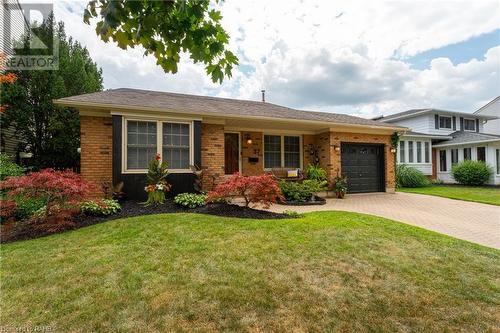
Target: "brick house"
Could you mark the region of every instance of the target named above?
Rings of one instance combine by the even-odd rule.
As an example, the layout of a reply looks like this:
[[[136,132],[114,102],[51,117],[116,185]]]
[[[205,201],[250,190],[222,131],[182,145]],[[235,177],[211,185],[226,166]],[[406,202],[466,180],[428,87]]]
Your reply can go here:
[[[173,193],[192,191],[194,176],[189,167],[194,164],[203,169],[203,185],[208,190],[227,176],[238,171],[245,175],[257,175],[279,167],[302,169],[312,163],[317,163],[327,171],[330,178],[341,172],[348,177],[349,192],[394,192],[395,187],[394,158],[391,145],[391,135],[397,132],[404,132],[406,128],[391,124],[340,114],[297,110],[269,103],[129,89],[117,89],[63,98],[54,103],[79,109],[81,122],[81,174],[99,190],[103,184],[124,183],[124,190],[128,197],[140,199],[145,196],[144,187],[148,161],[158,153],[170,164],[170,174],[168,180],[173,186]],[[94,195],[104,195],[100,191]]]

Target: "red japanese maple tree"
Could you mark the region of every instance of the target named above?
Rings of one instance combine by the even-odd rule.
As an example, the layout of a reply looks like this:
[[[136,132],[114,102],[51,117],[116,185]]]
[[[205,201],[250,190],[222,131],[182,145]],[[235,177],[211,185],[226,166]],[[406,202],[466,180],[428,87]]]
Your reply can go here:
[[[223,199],[228,199],[238,197],[242,197],[245,201],[245,206],[248,207],[250,203],[259,204],[266,208],[279,200],[283,200],[282,194],[278,184],[271,175],[249,176],[243,176],[239,173],[235,173],[226,181],[216,186],[214,190],[208,193],[207,201],[211,202]]]
[[[45,216],[46,218],[57,209],[58,210],[76,204],[88,194],[90,189],[89,185],[82,179],[80,175],[68,170],[64,171],[58,171],[51,169],[45,169],[38,172],[34,172],[18,177],[7,177],[4,181],[0,182],[0,189],[8,191],[10,197],[21,195],[27,198],[37,198],[42,199],[46,202]]]

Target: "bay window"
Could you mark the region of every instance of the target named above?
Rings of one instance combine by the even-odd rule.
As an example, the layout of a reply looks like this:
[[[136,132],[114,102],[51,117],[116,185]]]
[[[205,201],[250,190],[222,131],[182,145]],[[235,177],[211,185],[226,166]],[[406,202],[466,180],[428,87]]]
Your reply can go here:
[[[414,161],[414,156],[413,141],[408,141],[408,163],[413,163]]]
[[[429,163],[430,159],[429,157],[430,155],[430,144],[429,142],[425,142],[425,163]]]
[[[416,142],[417,152],[417,163],[421,163],[422,161],[422,142],[418,141]]]
[[[162,160],[168,163],[169,170],[174,171],[184,171],[189,169],[190,164],[192,164],[191,157],[192,153],[191,140],[191,123],[164,121],[128,120],[124,120],[124,164],[123,171],[127,172],[146,172],[150,161],[155,158],[156,154],[160,154]]]
[[[287,168],[301,168],[301,141],[299,136],[264,135],[264,168],[267,169],[284,167]]]
[[[400,163],[405,163],[405,141],[400,141]]]

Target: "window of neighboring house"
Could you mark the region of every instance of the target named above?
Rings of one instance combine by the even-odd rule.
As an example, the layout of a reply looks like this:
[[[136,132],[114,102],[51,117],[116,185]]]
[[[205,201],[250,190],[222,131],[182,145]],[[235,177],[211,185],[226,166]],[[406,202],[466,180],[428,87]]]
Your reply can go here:
[[[500,149],[496,149],[496,174],[500,174]]]
[[[188,169],[190,162],[190,131],[189,124],[179,123],[163,123],[162,142],[162,160],[168,162],[169,169]]]
[[[471,148],[464,148],[463,150],[464,156],[464,160],[471,160]]]
[[[446,154],[446,150],[441,150],[439,151],[440,163],[440,171],[444,172],[447,171],[447,163]]]
[[[132,170],[147,169],[149,161],[154,158],[157,152],[157,122],[135,121],[127,121],[127,154],[126,163],[127,169]]]
[[[400,141],[400,163],[405,163],[405,141]]]
[[[408,163],[412,163],[414,162],[413,149],[413,141],[408,141]]]
[[[458,163],[458,149],[451,149],[451,161],[452,165],[454,165]]]
[[[297,136],[284,136],[284,167],[296,168],[300,168],[300,138]]]
[[[467,131],[475,131],[476,129],[476,123],[474,119],[464,119],[464,129]]]
[[[422,161],[422,142],[418,141],[416,142],[417,154],[417,163],[421,163]]]
[[[452,127],[452,117],[444,116],[439,116],[439,127],[445,129],[451,129]]]
[[[281,167],[281,136],[277,135],[264,135],[264,168],[270,168]]]
[[[425,148],[425,163],[429,163],[430,159],[430,144],[429,142],[425,142],[424,144]]]
[[[486,152],[485,147],[477,147],[477,160],[480,161],[486,162]]]

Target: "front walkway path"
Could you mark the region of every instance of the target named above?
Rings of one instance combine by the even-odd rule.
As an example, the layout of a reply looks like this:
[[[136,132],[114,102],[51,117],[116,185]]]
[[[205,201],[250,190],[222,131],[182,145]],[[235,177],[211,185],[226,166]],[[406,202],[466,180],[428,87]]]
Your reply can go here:
[[[337,210],[357,212],[375,215],[399,221],[483,245],[500,249],[500,206],[496,206],[478,203],[455,200],[433,196],[405,193],[388,194],[382,193],[363,194],[347,195],[345,199],[327,199],[327,204],[320,206],[295,206],[273,205],[269,210],[279,212],[286,210],[291,210],[301,213],[315,211]]]

